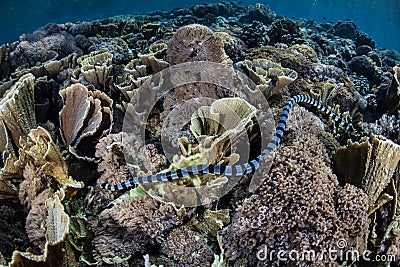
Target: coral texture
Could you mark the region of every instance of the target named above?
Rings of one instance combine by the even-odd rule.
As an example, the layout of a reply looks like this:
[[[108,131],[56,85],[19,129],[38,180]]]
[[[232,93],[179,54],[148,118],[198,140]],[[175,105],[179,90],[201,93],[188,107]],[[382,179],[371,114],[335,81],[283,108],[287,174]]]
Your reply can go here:
[[[114,199],[117,194],[110,192],[99,189],[102,183],[120,183],[141,172],[147,173],[148,171],[152,172],[156,172],[166,165],[166,157],[158,153],[157,150],[153,144],[142,145],[130,134],[123,132],[116,134],[110,134],[100,139],[96,147],[95,156],[100,159],[98,166],[98,172],[102,174],[97,180],[97,189],[95,194],[95,198],[99,204],[105,204]]]
[[[169,231],[175,227],[181,224],[181,219],[175,210],[171,205],[161,203],[148,196],[139,196],[132,199],[126,200],[110,209],[107,209],[100,213],[98,220],[92,220],[91,225],[94,235],[93,243],[100,258],[110,259],[115,257],[124,258],[128,258],[136,252],[145,252],[149,246],[162,243]]]
[[[329,158],[324,147],[312,132],[303,129],[303,133],[288,132],[288,142],[277,151],[270,172],[265,174],[265,179],[254,195],[244,200],[233,216],[232,222],[222,235],[223,245],[226,257],[233,262],[239,260],[254,261],[258,252],[272,249],[277,250],[281,249],[287,253],[293,250],[299,251],[312,250],[319,252],[324,249],[335,248],[337,240],[344,238],[347,242],[346,250],[356,245],[356,239],[364,236],[368,229],[368,206],[367,197],[361,190],[349,185],[342,189],[338,183],[329,166]],[[323,262],[314,262],[304,259],[296,264],[321,265]],[[335,264],[328,258],[324,258],[323,263]],[[310,121],[309,113],[303,121]],[[268,259],[274,261],[278,258]],[[298,126],[302,125],[297,122]]]
[[[212,30],[205,26],[197,24],[185,26],[176,31],[171,39],[168,43],[167,57],[167,61],[173,65],[186,62],[197,61],[204,61],[223,62],[227,57],[224,50],[224,46],[221,40],[215,34]]]
[[[98,138],[102,135],[110,131],[113,122],[112,107],[113,101],[105,94],[97,90],[95,91],[89,91],[87,87],[81,84],[75,84],[59,92],[63,100],[63,107],[60,113],[60,126],[64,143],[69,147],[71,152],[74,152],[80,142],[84,139],[91,137]]]
[[[184,226],[172,230],[161,245],[160,252],[162,256],[158,256],[155,262],[157,264],[165,266],[210,266],[213,260],[213,254],[210,248],[207,244],[207,241],[204,237]]]

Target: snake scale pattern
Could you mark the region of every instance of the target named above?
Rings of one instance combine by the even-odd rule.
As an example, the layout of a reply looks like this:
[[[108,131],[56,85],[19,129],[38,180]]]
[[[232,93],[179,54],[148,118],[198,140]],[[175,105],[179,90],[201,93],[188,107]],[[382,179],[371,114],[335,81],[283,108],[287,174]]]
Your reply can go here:
[[[210,165],[208,164],[191,166],[166,172],[160,172],[156,174],[148,176],[135,177],[115,185],[105,183],[101,185],[102,188],[113,191],[128,189],[136,185],[140,184],[164,182],[170,181],[191,175],[204,174],[222,174],[226,176],[241,176],[245,174],[252,173],[259,168],[261,163],[264,161],[264,157],[271,153],[279,144],[284,133],[288,116],[293,106],[298,103],[304,103],[312,105],[331,118],[338,124],[343,127],[348,131],[352,126],[318,101],[307,95],[296,95],[289,100],[284,107],[282,113],[280,114],[278,123],[273,136],[266,147],[258,157],[244,164],[240,165],[227,166],[223,165]]]

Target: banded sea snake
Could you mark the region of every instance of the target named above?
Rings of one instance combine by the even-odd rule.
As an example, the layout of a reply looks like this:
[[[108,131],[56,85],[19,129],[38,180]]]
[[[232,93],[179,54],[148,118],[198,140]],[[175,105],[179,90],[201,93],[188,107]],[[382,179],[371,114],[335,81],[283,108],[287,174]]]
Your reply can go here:
[[[139,184],[153,183],[170,181],[191,175],[204,174],[222,174],[226,176],[240,176],[253,172],[260,167],[261,162],[264,161],[264,157],[271,153],[279,144],[280,142],[286,127],[286,122],[291,109],[296,103],[306,103],[315,107],[325,114],[332,118],[333,120],[348,131],[350,129],[351,125],[337,115],[319,102],[311,97],[306,95],[296,95],[289,100],[284,107],[282,112],[279,117],[279,120],[273,136],[266,147],[258,157],[244,164],[228,166],[222,165],[198,165],[190,166],[166,172],[160,172],[156,174],[148,176],[136,177],[115,185],[104,183],[100,186],[107,190],[115,191],[127,189]]]

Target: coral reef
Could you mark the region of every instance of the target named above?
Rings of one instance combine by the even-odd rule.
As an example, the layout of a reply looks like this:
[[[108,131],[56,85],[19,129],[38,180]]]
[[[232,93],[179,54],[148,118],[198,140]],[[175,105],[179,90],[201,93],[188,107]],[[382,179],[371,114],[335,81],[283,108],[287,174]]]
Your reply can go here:
[[[300,135],[297,131],[289,132],[288,137],[288,143],[279,149],[275,155],[271,171],[267,174],[263,183],[252,196],[244,200],[232,217],[232,222],[222,234],[224,252],[229,261],[234,262],[240,260],[247,262],[254,262],[259,251],[282,250],[288,253],[292,250],[301,251],[312,249],[317,252],[331,247],[336,247],[336,242],[343,237],[347,242],[346,250],[357,245],[357,240],[363,238],[368,231],[368,205],[367,196],[358,188],[347,184],[344,188],[339,186],[336,178],[329,167],[329,161],[327,153],[322,144],[314,134],[305,128]],[[304,259],[296,264],[318,265],[318,262],[314,262]],[[268,261],[266,264],[272,264],[278,258],[270,259],[266,257]],[[334,264],[330,259],[323,259],[324,264]],[[299,122],[294,122],[300,126]],[[311,119],[303,119],[307,121]]]
[[[222,62],[227,59],[222,41],[215,34],[212,30],[205,26],[197,24],[192,24],[178,29],[168,43],[167,58],[168,62],[173,65],[186,62],[197,61],[205,61]]]
[[[167,44],[162,43],[150,45],[148,54],[139,54],[138,57],[130,61],[124,68],[124,73],[118,77],[116,83],[114,83],[115,87],[119,89],[129,101],[132,99],[135,92],[142,84],[154,74],[168,67],[169,63],[165,61],[166,54],[167,48]]]
[[[244,6],[235,2],[222,2],[84,22],[51,23],[9,44],[0,45],[0,265],[8,266],[160,266],[254,266],[277,265],[310,266],[367,265],[363,260],[337,261],[327,259],[280,262],[276,257],[264,262],[262,253],[272,250],[299,251],[314,249],[317,253],[337,246],[339,240],[347,241],[338,254],[368,248],[374,256],[399,256],[400,234],[400,159],[399,80],[400,52],[382,48],[353,21],[323,22],[282,17],[265,5]],[[114,192],[101,189],[101,183],[119,183],[136,176],[149,175],[198,164],[216,163],[229,165],[243,163],[263,149],[262,130],[274,122],[265,112],[267,105],[247,95],[252,90],[263,93],[275,115],[282,111],[282,103],[298,93],[311,96],[353,124],[346,133],[325,118],[321,120],[304,109],[293,107],[278,149],[271,156],[272,166],[241,177],[234,177],[214,174],[192,175],[171,182],[136,186],[129,190]],[[243,70],[243,77],[221,72],[218,65]],[[141,120],[128,134],[125,118]],[[251,187],[255,177],[260,180],[258,189]],[[207,61],[207,69],[198,67],[199,61]],[[135,133],[142,130],[144,140],[139,140]],[[200,79],[188,84],[191,74]],[[210,76],[227,82],[221,85]],[[244,77],[256,84],[249,87]],[[180,208],[177,202],[193,207]],[[171,88],[168,92],[162,90],[164,84]]]
[[[278,64],[266,59],[255,59],[251,60],[245,60],[238,63],[239,65],[250,78],[254,81],[258,88],[264,95],[268,99],[281,96],[279,90],[283,87],[289,84],[294,81],[297,77],[297,73],[289,68],[283,68]]]
[[[74,256],[74,253],[68,241],[69,227],[69,216],[64,212],[64,208],[60,201],[59,197],[56,194],[55,196],[46,200],[46,209],[44,211],[47,215],[43,214],[43,207],[39,210],[37,215],[46,221],[42,223],[45,225],[45,230],[44,234],[46,242],[43,255],[35,255],[29,252],[24,252],[14,251],[10,267],[25,266],[78,266]],[[42,232],[44,228],[37,228],[38,233]]]
[[[60,125],[63,141],[69,147],[70,152],[74,153],[79,144],[86,139],[94,138],[96,139],[110,131],[113,122],[112,109],[113,101],[105,94],[97,90],[93,91],[89,91],[87,87],[81,84],[75,84],[65,89],[59,91],[63,101],[63,107],[60,113]],[[91,151],[87,151],[85,155],[90,156]]]
[[[0,264],[6,265],[5,258],[3,262],[1,260],[3,254],[7,257],[12,254],[15,249],[19,248],[25,250],[27,247],[28,242],[28,238],[24,228],[24,222],[25,218],[22,214],[14,209],[10,206],[4,205],[0,205]]]
[[[393,68],[394,73],[392,81],[387,93],[387,109],[390,114],[393,114],[395,111],[399,109],[400,105],[400,67],[397,66]]]
[[[300,29],[298,25],[294,22],[288,19],[284,19],[282,20],[277,20],[273,22],[269,31],[268,30],[268,35],[270,39],[270,44],[280,43],[289,44],[287,45],[293,44],[298,42],[298,41],[301,37]]]
[[[96,180],[97,190],[94,197],[100,206],[107,204],[115,198],[116,194],[108,191],[100,190],[100,185],[103,183],[120,183],[141,172],[156,172],[166,165],[166,157],[159,154],[157,150],[153,144],[142,145],[132,136],[125,132],[121,132],[117,134],[110,134],[100,139],[96,147],[95,157],[100,159],[98,166],[98,171],[102,175]]]
[[[99,260],[105,261],[106,263],[115,262],[119,260],[124,261],[128,259],[136,252],[146,252],[149,246],[162,243],[171,229],[181,224],[181,213],[177,211],[170,205],[161,203],[148,196],[138,196],[132,199],[125,200],[109,209],[105,210],[99,214],[99,218],[91,220],[90,225],[94,235],[93,243]]]
[[[78,55],[82,55],[83,51],[78,47],[74,37],[70,34],[64,31],[60,31],[57,29],[50,29],[46,31],[40,29],[32,34],[25,35],[10,54],[11,63],[14,68],[26,64],[33,66],[38,62],[43,62],[54,59],[64,57],[75,52]]]
[[[382,136],[376,136],[372,134],[370,139],[361,139],[359,143],[355,143],[349,142],[347,147],[339,149],[336,154],[336,164],[339,174],[343,176],[346,182],[351,183],[362,188],[368,196],[369,204],[371,207],[375,205],[383,205],[377,203],[379,197],[384,190],[388,185],[390,181],[395,174],[397,166],[400,160],[400,146]]]
[[[28,74],[21,77],[10,89],[5,92],[0,100],[0,110],[1,118],[5,125],[9,130],[10,136],[14,144],[18,147],[20,146],[19,141],[20,137],[25,136],[29,133],[30,130],[36,126],[36,122],[34,110],[34,77],[32,74]],[[18,117],[18,121],[14,119]]]
[[[93,52],[92,51],[89,55],[85,55],[77,59],[77,63],[81,65],[80,69],[78,69],[74,74],[77,78],[76,82],[83,82],[82,80],[94,85],[96,87],[102,89],[110,82],[110,73],[112,69],[111,61],[112,62],[113,55],[106,50],[101,50]],[[82,74],[82,78],[78,78],[80,74]]]
[[[193,266],[210,266],[213,260],[213,254],[210,248],[207,244],[207,240],[202,236],[186,227],[181,227],[172,230],[161,245],[160,252],[162,256],[158,256],[155,262],[157,264],[161,264],[164,266],[182,266],[186,265]]]

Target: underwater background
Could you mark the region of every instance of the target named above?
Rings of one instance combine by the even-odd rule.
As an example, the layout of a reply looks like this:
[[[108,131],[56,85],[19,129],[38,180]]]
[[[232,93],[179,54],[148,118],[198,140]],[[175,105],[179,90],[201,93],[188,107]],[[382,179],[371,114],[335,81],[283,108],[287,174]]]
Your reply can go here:
[[[117,1],[103,0],[89,0],[85,1],[73,0],[69,1],[17,0],[2,0],[0,8],[0,43],[13,42],[23,33],[28,33],[50,22],[59,23],[99,19],[103,19],[112,16],[134,14],[155,10],[164,10],[205,3],[216,3],[221,1],[168,0],[162,1],[143,1],[121,0]],[[277,14],[291,18],[298,18],[313,19],[319,22],[333,22],[350,19],[358,25],[362,31],[372,36],[380,47],[390,49],[400,50],[400,38],[398,33],[400,26],[400,0],[380,0],[374,1],[352,0],[310,0],[288,1],[273,0],[265,1],[235,1],[243,5],[260,3],[268,5]]]
[[[55,266],[187,267],[198,266],[224,267],[277,266],[400,266],[400,88],[399,1],[250,1],[223,2],[171,1],[0,1],[0,266]]]

